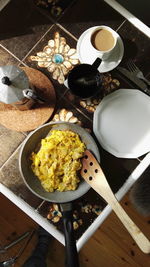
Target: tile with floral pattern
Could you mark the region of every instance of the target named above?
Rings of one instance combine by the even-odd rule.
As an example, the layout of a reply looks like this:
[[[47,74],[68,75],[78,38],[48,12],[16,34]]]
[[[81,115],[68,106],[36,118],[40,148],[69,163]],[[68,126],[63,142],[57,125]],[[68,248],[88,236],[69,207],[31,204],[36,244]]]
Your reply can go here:
[[[64,31],[58,26],[54,25],[40,41],[34,48],[35,49],[31,50],[29,55],[22,61],[30,67],[38,69],[44,73],[49,78],[50,78],[56,90],[58,96],[63,95],[67,88],[63,85],[63,81],[69,70],[73,68],[73,66],[79,63],[76,53],[76,40],[71,36]]]
[[[63,96],[77,108],[81,110],[86,116],[92,120],[93,118],[94,113],[97,107],[103,98],[107,95],[120,88],[120,82],[119,80],[115,78],[116,77],[110,74],[112,73],[106,73],[102,75],[102,85],[101,87],[95,96],[92,97],[87,99],[82,99],[72,94],[72,93],[70,90],[66,91],[65,95]]]
[[[30,55],[29,60],[37,62],[38,67],[45,68],[52,74],[52,79],[57,80],[60,84],[64,84],[65,78],[68,73],[75,65],[79,64],[79,61],[76,50],[75,48],[71,48],[66,42],[65,38],[61,36],[59,32],[55,32],[54,35],[53,39],[49,40],[47,45],[43,48],[43,51],[39,52],[37,52],[35,56]]]
[[[89,119],[89,118],[84,115],[81,111],[77,109],[63,97],[56,103],[55,115],[54,115],[51,120],[55,122],[56,121],[64,121],[78,124],[79,125],[86,129],[87,129],[87,131],[91,133],[92,131],[92,127],[93,127],[92,123]]]
[[[76,0],[34,0],[36,6],[43,9],[46,13],[44,13],[50,16],[55,19],[59,18],[70,5],[72,5],[72,3]]]
[[[85,195],[78,199],[73,202],[73,222],[74,234],[77,241],[82,235],[100,214],[103,210],[106,205],[105,201],[92,189],[90,189]],[[49,222],[53,224],[57,229],[63,233],[64,232],[63,225],[62,212],[61,214],[60,206],[57,204],[50,203],[46,201],[36,210],[44,217],[47,218]]]

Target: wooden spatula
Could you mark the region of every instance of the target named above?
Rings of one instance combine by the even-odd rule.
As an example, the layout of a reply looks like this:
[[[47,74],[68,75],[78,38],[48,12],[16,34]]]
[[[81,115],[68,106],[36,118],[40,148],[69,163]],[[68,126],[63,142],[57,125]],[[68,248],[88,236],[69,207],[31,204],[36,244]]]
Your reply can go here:
[[[103,198],[112,208],[121,221],[132,237],[141,250],[145,253],[150,253],[150,243],[149,241],[144,235],[141,231],[130,218],[124,210],[117,200],[110,187],[102,170],[99,164],[93,155],[90,151],[86,150],[82,162],[83,165],[81,171],[81,175],[86,181],[97,193],[103,197]]]

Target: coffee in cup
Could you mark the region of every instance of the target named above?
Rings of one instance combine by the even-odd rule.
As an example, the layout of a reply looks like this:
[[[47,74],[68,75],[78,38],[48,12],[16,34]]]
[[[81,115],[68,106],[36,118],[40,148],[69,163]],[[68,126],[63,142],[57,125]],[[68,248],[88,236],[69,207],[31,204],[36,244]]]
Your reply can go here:
[[[115,41],[113,36],[111,32],[106,29],[100,29],[95,32],[94,33],[91,38],[91,41],[93,45],[95,48],[96,49],[102,51],[107,51],[113,48],[114,46]]]
[[[91,33],[90,38],[90,42],[92,47],[94,51],[100,58],[104,60],[108,58],[113,51],[116,46],[117,39],[117,35],[116,32],[109,27],[107,26],[97,26]]]

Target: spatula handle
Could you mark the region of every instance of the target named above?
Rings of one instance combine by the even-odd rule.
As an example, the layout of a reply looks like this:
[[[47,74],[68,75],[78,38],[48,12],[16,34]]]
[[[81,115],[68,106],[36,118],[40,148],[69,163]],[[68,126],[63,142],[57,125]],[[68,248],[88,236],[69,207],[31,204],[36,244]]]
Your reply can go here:
[[[111,189],[103,172],[99,164],[95,158],[90,151],[86,150],[85,155],[82,161],[82,164],[81,175],[86,181],[99,195],[103,197],[112,208],[123,224],[134,240],[141,250],[145,253],[150,253],[150,243],[149,241],[141,231],[130,218],[124,210],[116,198]]]
[[[112,204],[111,202],[111,206],[114,211],[121,221],[132,237],[141,250],[145,253],[150,253],[150,242],[147,238],[135,224],[128,215],[122,207],[118,202],[117,199],[115,202],[114,200]]]
[[[103,183],[102,184],[101,180],[104,180],[104,176],[102,170],[99,170],[100,176],[95,179],[94,181],[90,182],[89,183],[95,191],[103,197],[112,208],[120,220],[132,237],[141,250],[145,253],[150,253],[150,242],[147,238],[136,225],[131,219],[122,207],[116,198],[106,181]]]

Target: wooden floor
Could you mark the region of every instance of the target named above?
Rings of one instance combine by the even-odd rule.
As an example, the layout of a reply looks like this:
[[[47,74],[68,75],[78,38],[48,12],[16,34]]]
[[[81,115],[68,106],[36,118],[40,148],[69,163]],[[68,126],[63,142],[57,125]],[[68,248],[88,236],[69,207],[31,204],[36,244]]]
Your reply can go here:
[[[125,266],[142,267],[140,266],[146,267],[150,266],[150,255],[145,254],[137,247],[132,239],[124,227],[113,212],[111,214],[104,222],[101,226],[92,237],[85,245],[80,252],[79,258],[80,260],[80,267],[121,267],[119,266],[127,267]],[[13,204],[1,194],[0,195],[0,245],[8,244],[12,240],[24,232],[38,227],[36,223],[32,221],[32,220]],[[49,267],[64,267],[64,248],[58,241],[53,239],[50,248],[47,262]],[[122,204],[123,206],[131,217],[143,231],[150,240],[150,218],[145,218],[141,216],[134,210],[129,201],[127,196],[123,199]],[[14,266],[17,267],[21,267],[23,263],[29,256],[34,248],[37,241],[37,237],[35,233],[25,250],[21,256],[17,261]],[[0,254],[0,261],[1,261],[14,255],[16,255],[19,250],[24,243],[22,240],[19,244],[8,250],[7,254]]]

